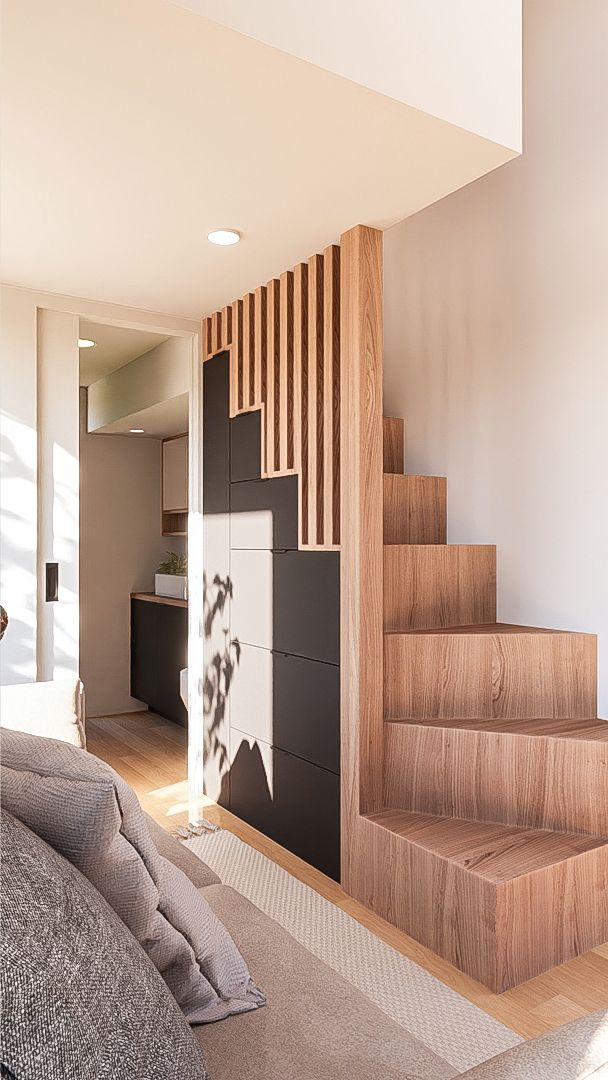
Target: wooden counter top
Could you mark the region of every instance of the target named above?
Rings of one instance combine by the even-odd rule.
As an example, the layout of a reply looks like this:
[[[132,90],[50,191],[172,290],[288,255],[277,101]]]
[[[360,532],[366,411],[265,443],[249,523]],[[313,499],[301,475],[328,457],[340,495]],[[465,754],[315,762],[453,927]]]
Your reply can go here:
[[[133,599],[162,604],[169,606],[175,606],[184,608],[188,608],[188,600],[174,597],[160,596],[153,593],[142,592],[130,593],[131,599]]]

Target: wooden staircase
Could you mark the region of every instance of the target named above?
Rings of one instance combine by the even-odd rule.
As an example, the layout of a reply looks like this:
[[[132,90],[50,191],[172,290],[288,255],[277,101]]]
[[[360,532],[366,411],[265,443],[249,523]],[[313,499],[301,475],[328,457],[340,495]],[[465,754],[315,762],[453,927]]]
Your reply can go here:
[[[383,808],[364,816],[378,833],[372,846],[384,867],[384,887],[376,874],[371,906],[465,972],[500,992],[608,939],[608,725],[596,719],[596,636],[496,623],[496,563],[494,546],[446,545],[446,480],[439,477],[404,476],[403,471],[403,423],[392,417],[384,420],[384,675]]]

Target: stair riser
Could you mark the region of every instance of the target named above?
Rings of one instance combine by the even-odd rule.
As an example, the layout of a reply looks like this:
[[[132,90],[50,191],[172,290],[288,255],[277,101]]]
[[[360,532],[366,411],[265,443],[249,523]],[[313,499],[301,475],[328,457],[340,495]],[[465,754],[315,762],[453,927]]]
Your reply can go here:
[[[496,622],[496,548],[491,545],[399,545],[384,547],[384,631],[404,631],[415,629],[489,623]]]
[[[404,475],[385,475],[383,479],[384,503],[383,534],[385,544],[445,544],[447,537],[447,483],[444,477]]]
[[[405,422],[402,418],[388,417],[383,417],[383,471],[387,474],[403,474],[405,466]]]
[[[385,725],[385,804],[391,807],[445,816],[537,828],[581,832],[608,837],[608,742],[526,736],[390,723]]]
[[[498,994],[608,940],[608,858],[604,846],[499,885],[489,882],[395,834],[370,822],[367,840],[375,855],[358,899],[405,932]]]
[[[396,634],[384,636],[384,686],[385,718],[437,719],[468,718],[490,719],[547,718],[583,718],[596,715],[596,637],[584,634],[555,633],[440,634]]]

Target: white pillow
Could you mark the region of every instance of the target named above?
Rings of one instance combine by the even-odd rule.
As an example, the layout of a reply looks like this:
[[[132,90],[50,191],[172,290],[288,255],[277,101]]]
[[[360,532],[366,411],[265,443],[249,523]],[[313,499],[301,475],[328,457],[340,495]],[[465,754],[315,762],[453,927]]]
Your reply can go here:
[[[33,682],[0,687],[0,726],[13,730],[63,741],[82,748],[86,747],[84,697],[83,682],[75,678],[44,682]]]

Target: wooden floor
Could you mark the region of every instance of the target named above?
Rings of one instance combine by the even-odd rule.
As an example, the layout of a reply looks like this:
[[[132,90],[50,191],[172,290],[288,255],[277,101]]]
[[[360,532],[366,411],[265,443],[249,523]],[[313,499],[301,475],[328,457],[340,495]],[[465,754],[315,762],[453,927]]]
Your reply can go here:
[[[349,897],[336,883],[205,797],[202,801],[204,816],[228,829],[353,917],[377,936],[496,1018],[526,1038],[542,1033],[568,1021],[608,1006],[608,944],[599,947],[578,958],[501,995],[497,995],[460,972]],[[88,749],[112,765],[133,787],[147,812],[169,831],[187,821],[186,732],[176,725],[148,712],[142,712],[87,720]]]

